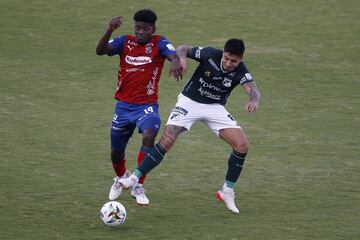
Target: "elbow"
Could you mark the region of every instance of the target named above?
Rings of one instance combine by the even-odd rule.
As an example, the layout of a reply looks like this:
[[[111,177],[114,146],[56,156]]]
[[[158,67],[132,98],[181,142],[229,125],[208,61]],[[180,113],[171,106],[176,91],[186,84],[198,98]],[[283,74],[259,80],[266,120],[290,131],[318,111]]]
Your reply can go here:
[[[184,45],[180,45],[182,46],[178,46],[176,50],[177,54],[179,57],[180,58],[186,58],[190,54],[192,47],[190,46]]]
[[[179,45],[176,49],[177,52],[182,50],[183,48],[182,44],[180,47]]]
[[[100,56],[105,54],[104,51],[99,50],[101,49],[96,49],[96,54]]]

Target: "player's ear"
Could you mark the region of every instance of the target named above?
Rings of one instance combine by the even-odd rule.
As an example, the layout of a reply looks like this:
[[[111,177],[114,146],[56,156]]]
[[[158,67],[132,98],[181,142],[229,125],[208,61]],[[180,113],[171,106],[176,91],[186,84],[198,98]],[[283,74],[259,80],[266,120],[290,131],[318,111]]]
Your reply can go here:
[[[156,27],[157,26],[153,25],[153,33],[157,32],[156,31]]]

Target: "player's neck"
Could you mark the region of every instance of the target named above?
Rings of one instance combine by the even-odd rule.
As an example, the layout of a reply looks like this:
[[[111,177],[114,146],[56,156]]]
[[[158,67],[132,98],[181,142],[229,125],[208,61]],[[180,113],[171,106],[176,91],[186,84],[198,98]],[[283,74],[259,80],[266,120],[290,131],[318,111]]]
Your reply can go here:
[[[151,43],[154,37],[154,35],[145,42],[138,42],[136,39],[136,43],[140,45],[144,46],[149,43]]]

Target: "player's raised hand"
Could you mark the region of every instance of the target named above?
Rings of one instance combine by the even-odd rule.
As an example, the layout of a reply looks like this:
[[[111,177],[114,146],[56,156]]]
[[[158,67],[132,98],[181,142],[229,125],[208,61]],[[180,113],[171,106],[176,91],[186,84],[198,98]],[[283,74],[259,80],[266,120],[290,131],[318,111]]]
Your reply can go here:
[[[113,31],[119,28],[123,25],[124,18],[121,16],[116,16],[118,17],[114,17],[113,20],[112,18],[109,24],[109,28],[112,32]]]

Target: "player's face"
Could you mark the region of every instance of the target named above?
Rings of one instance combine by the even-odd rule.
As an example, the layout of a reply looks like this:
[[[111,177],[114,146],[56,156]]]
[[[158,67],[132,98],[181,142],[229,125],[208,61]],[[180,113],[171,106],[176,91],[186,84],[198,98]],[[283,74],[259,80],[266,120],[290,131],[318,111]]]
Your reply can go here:
[[[152,23],[139,22],[135,22],[135,32],[136,42],[140,44],[145,44],[149,42],[152,38],[153,34],[154,34],[156,29],[155,25],[151,24]]]
[[[243,58],[242,56],[235,55],[228,52],[223,52],[222,61],[222,66],[223,70],[228,71],[232,71],[242,62]]]

